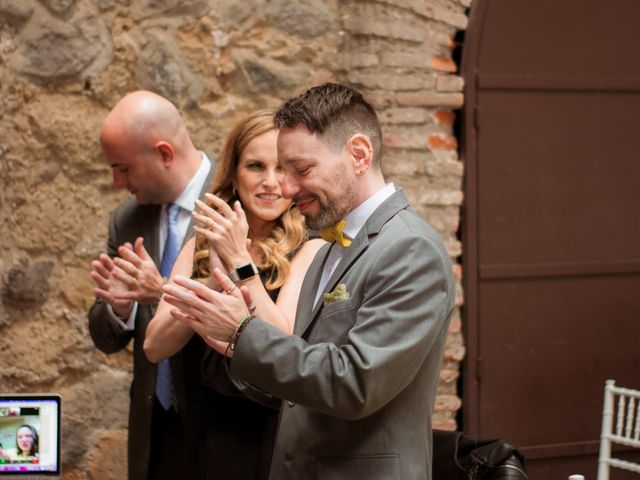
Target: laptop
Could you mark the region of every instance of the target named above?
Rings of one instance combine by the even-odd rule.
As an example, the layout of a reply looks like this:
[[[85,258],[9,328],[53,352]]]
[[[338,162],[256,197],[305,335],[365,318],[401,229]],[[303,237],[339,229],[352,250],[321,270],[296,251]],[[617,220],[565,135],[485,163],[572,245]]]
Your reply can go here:
[[[55,480],[61,477],[60,439],[61,435],[61,397],[56,394],[0,394],[0,480]]]

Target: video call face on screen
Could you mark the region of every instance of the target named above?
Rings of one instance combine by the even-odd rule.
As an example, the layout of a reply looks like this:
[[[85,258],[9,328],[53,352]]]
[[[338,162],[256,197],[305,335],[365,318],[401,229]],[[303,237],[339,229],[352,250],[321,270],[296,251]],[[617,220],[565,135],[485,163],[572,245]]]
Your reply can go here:
[[[0,479],[6,473],[16,474],[32,472],[44,473],[48,472],[59,473],[59,443],[60,411],[59,398],[33,397],[24,397],[8,398],[0,395]]]

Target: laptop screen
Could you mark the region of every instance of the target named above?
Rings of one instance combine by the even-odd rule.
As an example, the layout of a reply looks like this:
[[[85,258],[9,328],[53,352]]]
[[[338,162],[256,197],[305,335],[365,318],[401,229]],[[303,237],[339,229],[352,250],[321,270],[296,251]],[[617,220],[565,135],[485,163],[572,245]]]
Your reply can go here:
[[[48,476],[55,477],[60,475],[60,441],[61,399],[59,395],[51,394],[0,394],[0,480],[6,477],[23,477],[27,480],[33,476]]]

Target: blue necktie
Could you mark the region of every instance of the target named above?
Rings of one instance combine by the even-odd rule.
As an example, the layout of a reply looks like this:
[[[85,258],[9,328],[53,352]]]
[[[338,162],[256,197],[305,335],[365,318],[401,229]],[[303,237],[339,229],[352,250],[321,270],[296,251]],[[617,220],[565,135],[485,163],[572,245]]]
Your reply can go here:
[[[179,252],[180,246],[177,221],[180,208],[177,204],[169,204],[167,211],[168,227],[166,240],[159,272],[164,277],[168,277]],[[160,403],[165,410],[169,410],[174,403],[175,393],[172,381],[172,377],[169,358],[165,358],[158,363],[155,393]]]

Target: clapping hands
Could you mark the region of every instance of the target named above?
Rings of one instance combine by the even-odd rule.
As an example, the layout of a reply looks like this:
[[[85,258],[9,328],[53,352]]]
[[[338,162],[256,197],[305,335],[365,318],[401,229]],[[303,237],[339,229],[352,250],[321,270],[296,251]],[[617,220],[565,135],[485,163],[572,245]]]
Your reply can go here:
[[[134,301],[146,304],[152,304],[157,302],[162,294],[162,288],[164,281],[153,261],[144,247],[142,237],[138,237],[133,245],[128,242],[118,248],[118,252],[121,256],[112,259],[104,253],[91,263],[92,269],[90,274],[97,286],[94,290],[95,295],[103,299],[110,304],[117,315],[124,317],[130,312]]]
[[[239,265],[252,261],[248,248],[248,232],[249,228],[246,216],[239,202],[235,202],[232,208],[220,198],[212,194],[205,194],[210,205],[198,200],[196,204],[197,209],[192,215],[199,225],[193,228],[207,240],[211,248],[224,263],[227,271]]]
[[[248,305],[252,305],[251,295],[246,287],[237,287],[220,269],[216,269],[212,272],[216,280],[223,289],[223,292],[214,291],[201,283],[180,275],[175,276],[170,284],[163,287],[165,301],[175,307],[169,312],[174,318],[185,323],[203,338],[208,344],[221,353],[231,356],[233,352],[227,349],[227,343],[237,327],[244,318],[250,314]]]

